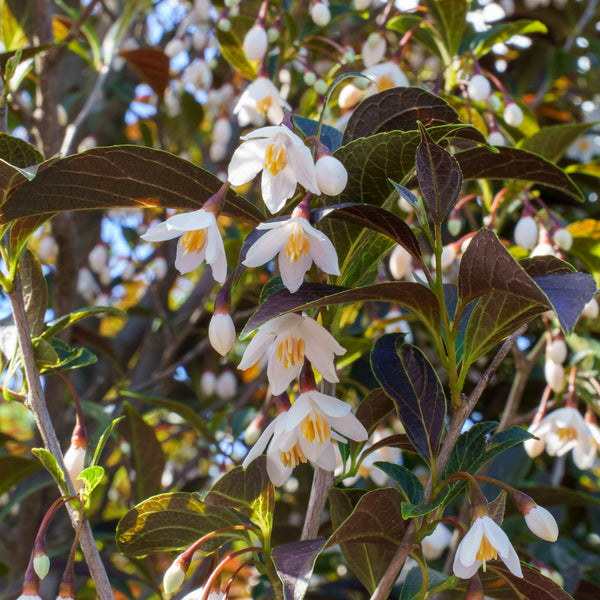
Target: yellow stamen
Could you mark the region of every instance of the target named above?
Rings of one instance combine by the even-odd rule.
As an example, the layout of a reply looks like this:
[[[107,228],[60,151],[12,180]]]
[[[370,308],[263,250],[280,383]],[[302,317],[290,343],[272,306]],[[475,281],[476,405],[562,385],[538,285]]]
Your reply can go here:
[[[272,96],[268,95],[264,97],[264,98],[257,102],[257,108],[258,112],[264,115],[266,115],[269,109],[272,107],[273,103]]]
[[[577,439],[577,433],[574,427],[571,426],[567,427],[557,427],[557,433],[559,440],[566,443]]]
[[[280,363],[283,363],[285,370],[295,366],[298,364],[303,364],[304,354],[304,343],[302,338],[296,338],[292,336],[288,336],[284,341],[280,342],[277,351],[277,358]]]
[[[476,555],[476,559],[482,562],[484,572],[486,569],[486,561],[498,558],[497,557],[497,552],[485,535],[483,535],[481,541],[480,546],[478,550]]]
[[[379,91],[381,91],[396,87],[396,85],[392,77],[388,75],[382,75],[377,81],[377,86]]]
[[[274,176],[284,170],[287,165],[287,150],[285,145],[279,142],[274,142],[267,147],[263,168],[269,171]]]
[[[323,418],[319,412],[312,411],[301,423],[301,430],[303,437],[307,438],[310,443],[318,437],[318,443],[321,444],[326,440],[330,438],[330,426],[326,419]]]
[[[309,249],[309,241],[302,228],[297,222],[292,225],[292,229],[286,245],[286,254],[292,263],[299,259],[302,255],[307,256]]]
[[[200,253],[203,249],[206,243],[207,237],[206,229],[199,230],[185,232],[181,237],[181,242],[183,249],[183,254],[185,255],[189,253]]]
[[[301,462],[305,463],[307,460],[299,446],[297,444],[289,451],[285,452],[281,451],[281,460],[282,464],[286,467],[290,467],[294,468]]]

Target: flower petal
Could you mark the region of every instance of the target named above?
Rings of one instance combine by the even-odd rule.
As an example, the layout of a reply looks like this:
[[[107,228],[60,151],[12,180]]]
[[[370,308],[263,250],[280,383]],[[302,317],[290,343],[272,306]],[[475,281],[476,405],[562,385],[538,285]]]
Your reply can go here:
[[[291,293],[295,293],[303,283],[305,274],[310,268],[312,264],[312,259],[310,255],[302,256],[292,262],[287,255],[284,248],[279,253],[278,264],[283,284]]]
[[[284,392],[292,381],[298,376],[302,367],[303,361],[299,362],[294,365],[290,366],[286,369],[278,359],[276,352],[273,352],[270,357],[267,368],[267,375],[272,392],[274,395],[278,395]]]
[[[228,180],[234,186],[242,185],[251,181],[263,169],[265,154],[270,140],[258,139],[257,140],[245,141],[235,150],[228,167]]]
[[[241,370],[245,370],[251,367],[258,362],[272,343],[274,339],[274,335],[263,332],[259,329],[254,336],[246,348],[238,367]]]
[[[205,247],[199,252],[186,252],[180,239],[177,245],[175,264],[176,269],[182,274],[190,272],[194,270],[201,265],[205,257]]]
[[[280,249],[286,243],[288,232],[283,228],[269,229],[257,239],[247,251],[243,264],[248,267],[256,267],[264,264],[273,259]]]
[[[245,468],[264,451],[272,437],[275,429],[282,424],[280,417],[286,416],[283,414],[275,418],[265,429],[254,445],[249,451],[241,465]]]
[[[166,222],[162,222],[148,229],[146,233],[141,236],[142,239],[148,242],[157,242],[169,240],[177,237],[181,235],[181,232],[169,228]]]
[[[216,219],[213,213],[203,209],[190,212],[177,214],[169,218],[166,223],[169,228],[180,232],[201,230],[216,226]]]
[[[263,200],[269,211],[273,214],[279,211],[284,206],[286,201],[294,195],[297,185],[297,179],[294,172],[288,166],[274,176],[267,170],[263,170],[261,182],[261,191]]]

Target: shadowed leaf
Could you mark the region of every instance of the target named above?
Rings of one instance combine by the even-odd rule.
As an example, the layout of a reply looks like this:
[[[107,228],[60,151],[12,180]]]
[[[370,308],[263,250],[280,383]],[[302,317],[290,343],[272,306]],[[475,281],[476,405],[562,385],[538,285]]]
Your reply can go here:
[[[523,150],[537,154],[544,158],[557,163],[562,157],[566,150],[583,134],[593,127],[595,123],[569,123],[544,127],[531,136],[523,139],[518,143],[517,147]]]
[[[278,576],[283,584],[284,600],[302,600],[306,592],[316,559],[323,548],[327,540],[322,539],[293,542],[275,547],[272,552],[272,558]]]
[[[342,133],[333,127],[322,123],[320,138],[320,141],[329,149],[331,153],[335,152],[342,144]],[[318,126],[318,122],[308,118],[298,115],[293,115],[293,125],[300,130],[304,137],[309,137],[316,134]]]
[[[489,502],[488,506],[491,518],[500,526],[501,526],[504,519],[504,515],[506,504],[507,493],[503,489],[495,499]]]
[[[215,27],[215,34],[219,45],[219,49],[224,59],[237,71],[245,78],[250,80],[254,80],[256,76],[256,68],[247,58],[243,50],[242,41],[246,33],[253,24],[253,19],[244,15],[240,15],[235,17],[230,17],[231,28],[227,31],[223,31],[220,27]]]
[[[169,81],[169,57],[161,50],[157,48],[142,48],[131,50],[123,50],[118,54],[134,67],[157,95],[161,100]]]
[[[7,456],[0,456],[0,494],[4,494],[12,487],[28,477],[36,473],[42,468],[39,462],[35,460],[20,456],[5,455]]]
[[[40,170],[35,179],[20,187],[0,208],[0,223],[6,223],[19,218],[68,210],[91,209],[106,209],[120,207],[166,207],[193,210],[201,208],[204,202],[221,188],[222,182],[212,174],[183,159],[164,151],[134,146],[116,146],[104,148],[97,148],[58,160]],[[255,224],[263,220],[263,214],[246,200],[229,190],[222,213]]]
[[[573,238],[573,244],[570,250],[570,254],[581,261],[585,268],[594,276],[596,282],[600,287],[600,222],[595,219],[586,219],[571,223],[566,227]]]
[[[64,474],[58,465],[56,458],[49,451],[44,448],[33,448],[32,452],[39,460],[46,469],[52,476],[64,494],[68,494],[68,490]]]
[[[433,219],[437,224],[441,224],[447,216],[456,202],[462,186],[462,175],[456,159],[432,140],[421,123],[419,127],[422,139],[417,150],[416,158],[417,176],[421,190]]]
[[[143,501],[127,513],[119,522],[116,533],[116,540],[120,552],[129,556],[142,557],[153,552],[179,550],[187,547],[206,534],[219,529],[243,523],[239,514],[222,507],[211,507],[202,502],[196,494],[182,493],[171,493],[158,495]],[[208,553],[213,551],[231,539],[236,537],[229,531],[211,538],[200,548]]]
[[[393,464],[388,462],[378,461],[373,464],[382,471],[396,484],[403,495],[406,501],[415,504],[419,504],[423,502],[425,497],[423,485],[415,474],[409,469],[401,465]]]
[[[498,179],[521,180],[557,189],[577,200],[582,201],[583,197],[579,189],[565,172],[551,162],[535,154],[516,148],[498,147],[496,154],[485,147],[481,146],[459,152],[454,155],[460,167],[465,180],[476,179]]]
[[[24,140],[9,135],[5,133],[0,133],[0,159],[11,165],[20,169],[25,169],[43,162],[45,157],[32,145]]]
[[[360,403],[356,411],[356,417],[361,422],[368,432],[369,436],[374,432],[377,427],[391,412],[395,410],[395,405],[391,399],[382,388],[377,388],[368,394]]]
[[[372,369],[380,385],[393,400],[400,419],[408,436],[418,453],[429,462],[434,459],[438,450],[446,413],[446,400],[442,386],[433,368],[422,352],[414,346],[402,343],[402,337],[397,334],[386,334],[376,341],[371,354]]]
[[[548,255],[546,256],[537,256],[520,260],[518,264],[532,279],[540,276],[551,274],[570,273],[575,272],[575,268],[569,263],[554,256]]]

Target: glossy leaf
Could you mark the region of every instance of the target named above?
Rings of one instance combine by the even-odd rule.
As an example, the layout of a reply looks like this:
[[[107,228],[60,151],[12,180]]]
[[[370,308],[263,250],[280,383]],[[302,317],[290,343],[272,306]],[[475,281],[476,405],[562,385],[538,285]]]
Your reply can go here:
[[[531,278],[534,278],[550,274],[554,274],[571,273],[575,272],[575,268],[569,263],[554,256],[548,255],[543,255],[520,260],[518,264]]]
[[[565,172],[551,162],[537,155],[518,148],[498,147],[496,153],[484,147],[480,146],[459,152],[454,155],[460,167],[465,180],[480,179],[520,180],[558,189],[572,198],[582,201],[583,197],[579,189]]]
[[[154,428],[147,424],[137,410],[130,403],[124,402],[124,409],[125,418],[119,425],[119,430],[123,436],[130,444],[132,457],[132,465],[135,472],[135,480],[132,490],[133,497],[139,501],[158,493],[162,488],[161,479],[165,464],[165,460],[161,446],[156,437]]]
[[[518,19],[518,20],[500,23],[484,31],[480,31],[465,39],[472,53],[478,58],[490,52],[495,44],[503,43],[507,41],[515,35],[525,35],[533,33],[547,33],[547,28],[541,21],[526,19]]]
[[[444,472],[444,478],[448,477],[454,473],[460,471],[469,471],[473,465],[482,457],[485,451],[487,442],[487,436],[499,425],[495,422],[487,421],[481,423],[477,423],[459,436],[447,462]]]
[[[410,503],[417,504],[423,503],[425,498],[423,485],[415,474],[409,469],[401,465],[393,464],[388,462],[378,461],[373,464],[382,471],[397,485],[405,500]]]
[[[0,208],[0,223],[6,223],[19,218],[68,210],[95,209],[107,209],[119,207],[166,207],[193,210],[201,208],[204,202],[221,188],[222,182],[212,174],[170,153],[150,148],[131,146],[116,146],[104,148],[96,148],[60,159],[41,169],[34,179],[20,187]],[[223,210],[224,214],[255,224],[263,220],[263,214],[246,200],[228,190]]]
[[[423,126],[419,125],[422,140],[418,147],[416,156],[417,178],[426,203],[434,221],[438,224],[442,223],[450,212],[457,200],[462,186],[462,173],[455,158],[432,140]]]
[[[397,334],[386,334],[376,341],[371,354],[371,365],[378,382],[395,403],[398,415],[410,440],[419,454],[429,462],[435,459],[440,442],[446,414],[446,400],[442,386],[433,368],[423,353],[414,346],[402,343],[402,337]]]
[[[459,483],[445,486],[440,490],[438,492],[433,500],[423,504],[412,504],[404,501],[401,508],[402,514],[405,519],[424,516],[436,510],[446,503],[457,494],[464,485]]]
[[[49,368],[57,370],[64,370],[77,368],[94,364],[97,360],[97,356],[85,347],[71,347],[61,339],[57,338],[52,338],[48,341],[44,338],[35,338],[34,343],[36,350],[45,351],[45,356],[52,356],[53,358],[45,361],[47,365],[42,368],[41,372],[46,372]]]
[[[397,87],[382,91],[366,98],[355,108],[344,131],[343,144],[362,137],[367,137],[379,133],[393,131],[413,131],[418,129],[417,123],[421,122],[425,127],[441,126],[454,123],[463,125],[456,111],[440,97],[422,88],[416,87]],[[481,141],[485,141],[482,136]]]
[[[315,562],[327,540],[322,539],[304,540],[285,544],[274,547],[272,551],[272,557],[276,572],[283,585],[284,600],[302,600],[306,592],[314,567]]]
[[[323,124],[321,129],[320,140],[329,150],[332,153],[336,151],[342,144],[342,133],[337,129],[329,125]],[[298,115],[293,115],[293,123],[296,128],[300,130],[304,137],[315,136],[318,128],[318,122],[314,120]]]
[[[161,49],[155,48],[140,48],[131,50],[121,50],[119,56],[123,58],[137,70],[145,81],[157,95],[162,100],[165,90],[168,85],[170,76],[169,69],[169,58]]]
[[[382,388],[377,388],[368,394],[360,403],[356,411],[356,417],[363,425],[367,430],[369,436],[374,432],[377,427],[391,412],[395,410],[395,406],[390,397],[386,394]]]
[[[59,467],[55,457],[49,451],[44,448],[33,448],[32,452],[39,460],[54,479],[64,494],[68,494],[68,490],[64,473]]]
[[[90,466],[82,471],[77,478],[85,481],[86,487],[86,492],[88,495],[92,493],[95,488],[101,483],[104,476],[105,472],[104,468],[100,466]]]
[[[327,547],[339,544],[348,565],[364,586],[372,593],[400,544],[405,531],[405,522],[402,517],[400,510],[402,496],[396,489],[390,488],[379,489],[362,495],[349,515],[344,519],[344,513],[351,509],[353,502],[357,497],[358,490],[350,491],[334,489],[329,492],[332,522],[335,531],[327,543]]]
[[[445,47],[445,52],[443,57],[449,60],[457,54],[464,30],[466,22],[466,17],[469,6],[468,0],[424,0],[424,4],[435,24],[436,29],[442,37]]]
[[[94,448],[90,466],[94,466],[99,464],[102,452],[108,440],[114,429],[126,416],[122,416],[112,420],[110,424],[103,431],[95,444],[88,444],[88,448]],[[84,464],[88,464],[87,455],[87,448],[86,450],[86,460]]]
[[[13,455],[0,456],[0,494],[3,494],[28,477],[38,472],[41,468],[40,462],[25,457]]]
[[[24,140],[4,133],[0,133],[0,159],[19,169],[26,169],[43,162],[45,157],[32,145]]]
[[[531,136],[522,139],[517,145],[518,148],[540,155],[544,158],[557,163],[562,157],[566,151],[578,138],[589,130],[595,124],[591,123],[568,123],[544,127]]]
[[[436,297],[430,289],[421,284],[410,282],[389,282],[347,290],[338,286],[330,286],[325,284],[307,283],[303,284],[299,290],[293,294],[286,290],[282,290],[269,297],[252,316],[239,336],[243,339],[252,331],[276,316],[289,312],[300,311],[318,307],[344,303],[352,303],[368,301],[383,301],[392,302],[400,305],[412,312],[432,331],[437,333],[439,329],[439,307]]]
[[[117,525],[116,538],[119,551],[127,556],[142,557],[154,552],[180,550],[186,548],[202,536],[223,528],[243,523],[239,515],[223,507],[211,507],[202,502],[197,494],[181,493],[170,493],[155,496],[143,501],[123,516]],[[205,553],[210,553],[234,537],[230,531],[210,538],[201,548]]]

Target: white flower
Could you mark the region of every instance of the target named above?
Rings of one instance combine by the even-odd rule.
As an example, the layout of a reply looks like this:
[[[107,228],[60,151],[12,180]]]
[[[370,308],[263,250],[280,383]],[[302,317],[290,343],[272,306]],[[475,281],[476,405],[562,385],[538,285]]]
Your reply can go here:
[[[558,537],[558,526],[552,514],[545,508],[536,504],[532,506],[524,516],[527,526],[535,535],[544,540],[552,542],[556,541]]]
[[[84,470],[84,462],[86,451],[86,447],[79,445],[74,445],[72,442],[67,451],[64,455],[63,460],[66,470],[76,492],[85,487],[85,482],[77,477]]]
[[[315,390],[310,390],[299,395],[290,410],[277,416],[273,422],[267,427],[257,442],[245,458],[243,465],[245,467],[267,448],[267,471],[271,480],[275,486],[281,486],[289,477],[293,469],[301,462],[309,461],[325,470],[333,471],[335,467],[335,453],[332,440],[344,441],[348,438],[357,441],[363,441],[368,437],[364,427],[352,413],[350,405],[332,396],[325,395]]]
[[[273,394],[278,395],[285,391],[293,379],[298,376],[303,365],[305,356],[309,359],[314,367],[327,381],[338,382],[334,361],[335,355],[342,355],[347,351],[337,342],[329,332],[312,318],[291,313],[274,318],[260,327],[246,349],[238,368],[244,370],[255,364],[273,343],[274,347],[268,362],[267,375]]]
[[[272,214],[276,213],[283,207],[286,201],[294,195],[298,183],[313,194],[321,194],[316,179],[315,167],[310,150],[299,137],[284,126],[271,126],[258,129],[241,138],[243,142],[233,154],[228,170],[228,178],[233,186],[239,186],[249,182],[262,170],[261,188],[263,200]]]
[[[41,261],[47,264],[55,262],[58,252],[58,245],[55,240],[51,235],[44,235],[41,239],[38,246],[38,255]]]
[[[568,353],[568,348],[566,343],[563,338],[556,338],[546,347],[546,355],[548,358],[556,363],[560,364],[564,363],[567,357]]]
[[[523,576],[518,556],[507,535],[488,514],[475,518],[471,527],[458,546],[453,565],[453,571],[456,576],[463,579],[470,579],[483,563],[485,569],[486,561],[500,557],[512,573],[519,577]]]
[[[549,256],[551,255],[555,257],[556,253],[552,244],[545,242],[537,244],[530,254],[530,257],[541,256]]]
[[[563,366],[555,362],[549,358],[547,358],[544,365],[544,373],[546,382],[555,393],[559,393],[563,390],[565,383],[565,371]]]
[[[249,249],[243,264],[249,267],[256,267],[270,261],[277,253],[279,267],[283,283],[292,293],[297,291],[303,281],[304,274],[308,271],[314,261],[321,270],[332,275],[339,275],[338,258],[334,247],[330,240],[324,234],[313,227],[308,220],[302,217],[292,217],[283,221],[259,224],[257,230],[268,230]]]
[[[310,15],[313,21],[317,26],[322,27],[326,26],[330,22],[331,16],[329,6],[327,0],[318,0],[311,3],[310,10],[309,8]]]
[[[530,458],[535,458],[542,454],[545,448],[545,439],[538,434],[537,430],[538,426],[533,425],[528,428],[528,432],[540,439],[531,438],[526,440],[523,445],[525,451]]]
[[[454,262],[456,258],[457,254],[456,248],[454,244],[449,244],[444,246],[442,250],[441,259],[441,268],[446,269],[450,267]]]
[[[569,231],[565,228],[561,227],[554,232],[553,236],[553,240],[556,245],[563,251],[567,252],[571,249],[573,242],[572,236]]]
[[[394,279],[399,280],[403,278],[408,273],[412,271],[412,255],[401,245],[397,244],[390,255],[389,264],[391,274]]]
[[[506,141],[503,135],[498,129],[491,131],[486,140],[489,145],[495,146],[504,145]]]
[[[596,457],[596,448],[592,442],[593,436],[582,415],[576,408],[568,406],[556,410],[547,415],[533,432],[536,436],[541,437],[545,440],[547,453],[551,456],[561,456],[572,450],[573,454],[573,459],[578,468],[583,470],[588,469],[592,466]]]
[[[165,47],[164,52],[169,58],[173,58],[180,53],[186,51],[187,47],[185,40],[179,37],[175,37],[168,42]]]
[[[488,79],[484,76],[480,74],[476,74],[471,78],[467,87],[467,92],[470,99],[476,102],[483,102],[491,94],[491,86]]]
[[[209,370],[203,372],[201,379],[201,390],[206,396],[210,396],[215,393],[216,390],[217,378],[214,372]]]
[[[523,120],[523,113],[521,108],[514,102],[509,102],[505,107],[503,118],[507,124],[513,127],[518,127],[522,124]]]
[[[210,321],[208,331],[209,341],[212,347],[220,354],[224,356],[231,350],[236,338],[236,333],[235,326],[229,312],[215,312]]]
[[[175,266],[181,274],[187,273],[195,269],[205,260],[211,266],[214,279],[222,284],[225,280],[227,271],[226,257],[222,238],[217,223],[216,216],[212,212],[202,209],[193,212],[178,214],[151,228],[142,237],[145,241],[156,242],[168,240],[179,237]]]
[[[215,389],[216,393],[221,400],[230,400],[236,395],[238,387],[237,379],[235,375],[231,370],[227,369],[216,379]]]
[[[341,162],[331,155],[327,155],[318,159],[315,166],[317,183],[319,188],[323,194],[334,196],[340,194],[346,187],[348,179],[348,175],[347,171]]]
[[[185,87],[189,86],[195,90],[200,89],[208,89],[211,87],[213,79],[213,75],[209,66],[205,61],[198,59],[194,59],[185,69],[182,76],[182,83]]]
[[[515,244],[527,250],[533,249],[536,245],[538,237],[538,227],[537,222],[534,217],[528,215],[520,218],[515,227],[514,234]]]
[[[368,68],[373,66],[380,62],[386,54],[387,44],[385,37],[378,32],[374,32],[369,35],[362,47],[362,56],[364,65]]]
[[[593,319],[597,319],[600,312],[600,307],[595,297],[594,297],[585,305],[582,311],[581,316]]]
[[[257,61],[262,60],[266,53],[268,48],[268,38],[267,33],[263,27],[259,25],[254,25],[246,34],[243,41],[243,50],[249,61]]]
[[[438,523],[433,532],[422,540],[422,548],[424,556],[427,560],[436,560],[441,557],[444,551],[449,545],[452,538],[452,532],[442,523]]]
[[[284,117],[284,109],[289,111],[291,108],[287,102],[283,99],[277,87],[266,77],[260,76],[254,82],[250,83],[241,96],[233,110],[233,114],[237,115],[239,126],[244,127],[250,124],[257,126],[262,126],[265,122],[265,118],[274,125],[279,125]]]

